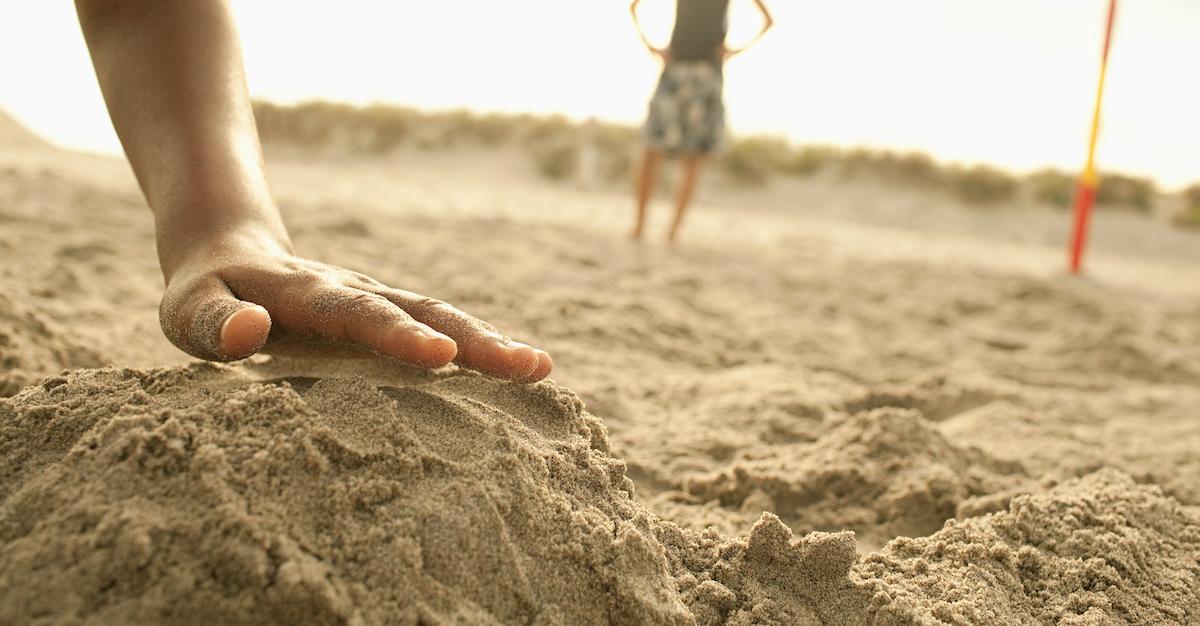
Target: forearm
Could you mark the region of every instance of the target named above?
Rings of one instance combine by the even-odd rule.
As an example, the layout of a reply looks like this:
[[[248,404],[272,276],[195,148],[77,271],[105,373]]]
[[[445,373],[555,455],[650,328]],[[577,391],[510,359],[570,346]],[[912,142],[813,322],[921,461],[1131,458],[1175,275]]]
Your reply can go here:
[[[161,261],[166,274],[190,241],[208,239],[255,229],[287,246],[287,235],[268,190],[260,149],[246,87],[240,49],[228,4],[213,0],[76,0],[80,22],[114,126],[149,204],[155,215]]]
[[[630,6],[630,11],[638,36],[647,49],[653,51],[655,48],[646,36],[642,27],[637,11],[640,0],[634,0]]]
[[[738,51],[743,51],[747,50],[757,44],[763,37],[768,31],[770,27],[769,25],[764,25],[756,35]]]
[[[760,10],[763,20],[760,30],[751,40],[741,47],[734,49],[727,49],[727,55],[735,55],[746,51],[758,43],[762,38],[774,25],[774,19],[765,5],[761,0],[755,0],[755,4]]]

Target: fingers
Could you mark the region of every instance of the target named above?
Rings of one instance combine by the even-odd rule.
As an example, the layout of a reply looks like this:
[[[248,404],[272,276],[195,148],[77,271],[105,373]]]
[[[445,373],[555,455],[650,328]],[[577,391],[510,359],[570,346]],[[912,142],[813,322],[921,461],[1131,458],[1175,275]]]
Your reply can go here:
[[[439,367],[452,361],[459,351],[453,339],[415,320],[406,312],[382,296],[353,288],[325,285],[313,289],[299,300],[298,306],[281,306],[276,316],[278,325],[287,332],[353,343],[421,367]]]
[[[553,369],[553,360],[547,352],[535,348],[538,358],[538,363],[534,370],[529,374],[523,378],[514,380],[514,382],[527,383],[532,383],[543,379],[549,375]]]
[[[192,280],[172,281],[159,309],[163,330],[172,343],[189,354],[206,360],[229,361],[248,357],[264,348],[273,327],[283,333],[270,345],[279,347],[288,340],[329,339],[356,345],[422,367],[438,367],[453,361],[464,367],[516,382],[529,383],[543,379],[553,370],[553,360],[546,352],[504,337],[491,326],[447,304],[406,291],[390,289],[377,282],[362,279],[355,281],[330,280],[311,270],[298,281],[292,276],[218,276],[211,274]],[[238,294],[254,301],[239,300]]]
[[[243,359],[259,351],[266,342],[271,325],[271,318],[265,309],[260,306],[237,299],[219,278],[210,277],[167,290],[160,305],[160,323],[165,334],[172,344],[191,355],[205,360],[228,361]]]
[[[530,383],[546,377],[553,368],[553,361],[546,352],[506,338],[488,324],[446,303],[403,290],[388,289],[379,291],[389,300],[409,313],[414,319],[447,335],[458,344],[458,353],[456,362],[463,366],[483,373],[517,382]]]

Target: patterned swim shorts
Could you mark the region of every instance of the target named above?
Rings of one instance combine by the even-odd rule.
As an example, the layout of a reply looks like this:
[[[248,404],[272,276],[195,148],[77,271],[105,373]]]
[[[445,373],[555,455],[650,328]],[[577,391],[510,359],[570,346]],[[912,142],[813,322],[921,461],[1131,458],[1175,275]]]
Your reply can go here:
[[[682,153],[710,153],[719,146],[724,130],[723,77],[718,66],[706,61],[669,62],[665,67],[650,103],[648,117],[642,133],[647,147],[660,150],[671,155]]]

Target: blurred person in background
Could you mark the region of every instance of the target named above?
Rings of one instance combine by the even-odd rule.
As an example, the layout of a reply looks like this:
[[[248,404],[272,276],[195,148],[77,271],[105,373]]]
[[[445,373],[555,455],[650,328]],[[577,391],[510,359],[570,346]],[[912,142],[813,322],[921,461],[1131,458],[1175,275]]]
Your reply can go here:
[[[676,0],[676,18],[670,42],[666,48],[657,48],[646,37],[637,13],[641,0],[633,0],[630,10],[640,38],[649,51],[663,63],[663,71],[649,105],[648,115],[643,131],[645,146],[641,169],[635,182],[636,216],[631,238],[639,241],[643,234],[648,203],[656,186],[658,170],[664,155],[682,159],[682,178],[677,193],[675,211],[667,236],[667,242],[673,244],[676,240],[687,209],[693,197],[701,169],[706,159],[718,146],[724,131],[723,66],[726,60],[749,49],[771,28],[774,22],[763,0],[753,0],[763,18],[762,27],[750,42],[739,48],[728,48],[725,42],[728,26],[728,0]]]

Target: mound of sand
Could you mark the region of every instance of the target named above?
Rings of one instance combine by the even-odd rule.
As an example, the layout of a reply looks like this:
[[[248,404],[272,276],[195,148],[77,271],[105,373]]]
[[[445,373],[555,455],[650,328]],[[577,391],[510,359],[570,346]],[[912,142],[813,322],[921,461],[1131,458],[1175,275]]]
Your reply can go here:
[[[43,381],[0,406],[0,623],[24,623],[39,617],[124,623],[155,621],[199,623],[409,623],[437,621],[539,624],[687,624],[693,622],[689,604],[710,612],[737,608],[738,595],[716,582],[696,583],[687,568],[705,548],[730,558],[725,538],[700,539],[656,519],[634,501],[623,463],[608,455],[605,429],[572,394],[547,383],[523,388],[456,371],[407,386],[380,387],[362,380],[302,378],[261,383],[234,369],[200,365],[175,369],[77,371]],[[855,557],[851,536],[811,537],[790,547],[790,531],[777,523],[750,538],[743,569],[791,559],[802,590],[848,587],[846,575]],[[729,571],[725,581],[760,574]],[[762,576],[780,577],[783,571],[772,565]],[[673,538],[671,557],[658,535]],[[750,598],[767,593],[748,588]]]
[[[704,501],[719,500],[723,506],[750,507],[774,512],[807,528],[847,528],[876,537],[880,544],[894,536],[921,536],[934,532],[970,498],[1005,491],[1024,480],[1019,464],[998,462],[977,450],[961,450],[952,445],[915,411],[880,409],[856,414],[795,454],[737,463],[731,469],[709,477],[694,479],[687,484],[687,493]]]
[[[94,371],[50,379],[4,407],[2,444],[4,576],[0,592],[9,622],[44,614],[126,623],[162,620],[208,623],[333,623],[452,618],[472,622],[553,623],[568,615],[571,622],[599,623],[624,612],[642,622],[678,622],[685,611],[665,586],[666,561],[632,503],[620,463],[605,455],[602,425],[581,413],[578,400],[547,385],[527,389],[496,385],[476,376],[451,376],[420,387],[380,389],[361,382],[315,380],[257,385],[220,368],[200,366],[166,371]],[[512,406],[528,408],[522,421],[510,415]]]
[[[93,367],[105,362],[98,352],[64,332],[59,324],[41,312],[28,308],[8,294],[0,293],[0,397],[13,395],[22,388],[41,378],[50,372],[72,367]]]
[[[1039,621],[1071,614],[1144,623],[1198,616],[1200,529],[1156,489],[1139,487],[1112,471],[1040,495],[1016,498],[1010,511],[954,524],[924,539],[899,539],[858,565],[852,533],[813,533],[797,540],[777,517],[766,513],[745,540],[685,530],[659,519],[635,501],[622,462],[609,455],[606,430],[571,393],[548,383],[523,388],[455,370],[439,374],[407,373],[408,384],[383,386],[365,380],[309,377],[262,378],[282,371],[269,363],[252,370],[206,365],[153,370],[74,370],[0,403],[0,623],[89,620],[110,623],[312,623],[729,624],[871,623],[872,619],[973,621],[1017,616]],[[842,439],[877,440],[882,425],[907,416],[874,413],[835,432]],[[842,471],[825,490],[878,491],[871,482]],[[845,464],[861,462],[843,445],[829,445]]]
[[[894,539],[884,550],[867,557],[857,570],[876,591],[873,598],[879,619],[901,623],[924,623],[931,619],[952,624],[1029,623],[1074,625],[1097,624],[1193,624],[1200,619],[1200,525],[1156,487],[1139,486],[1127,476],[1111,469],[1063,485],[1045,494],[1018,496],[1006,512],[954,523],[930,537]]]

